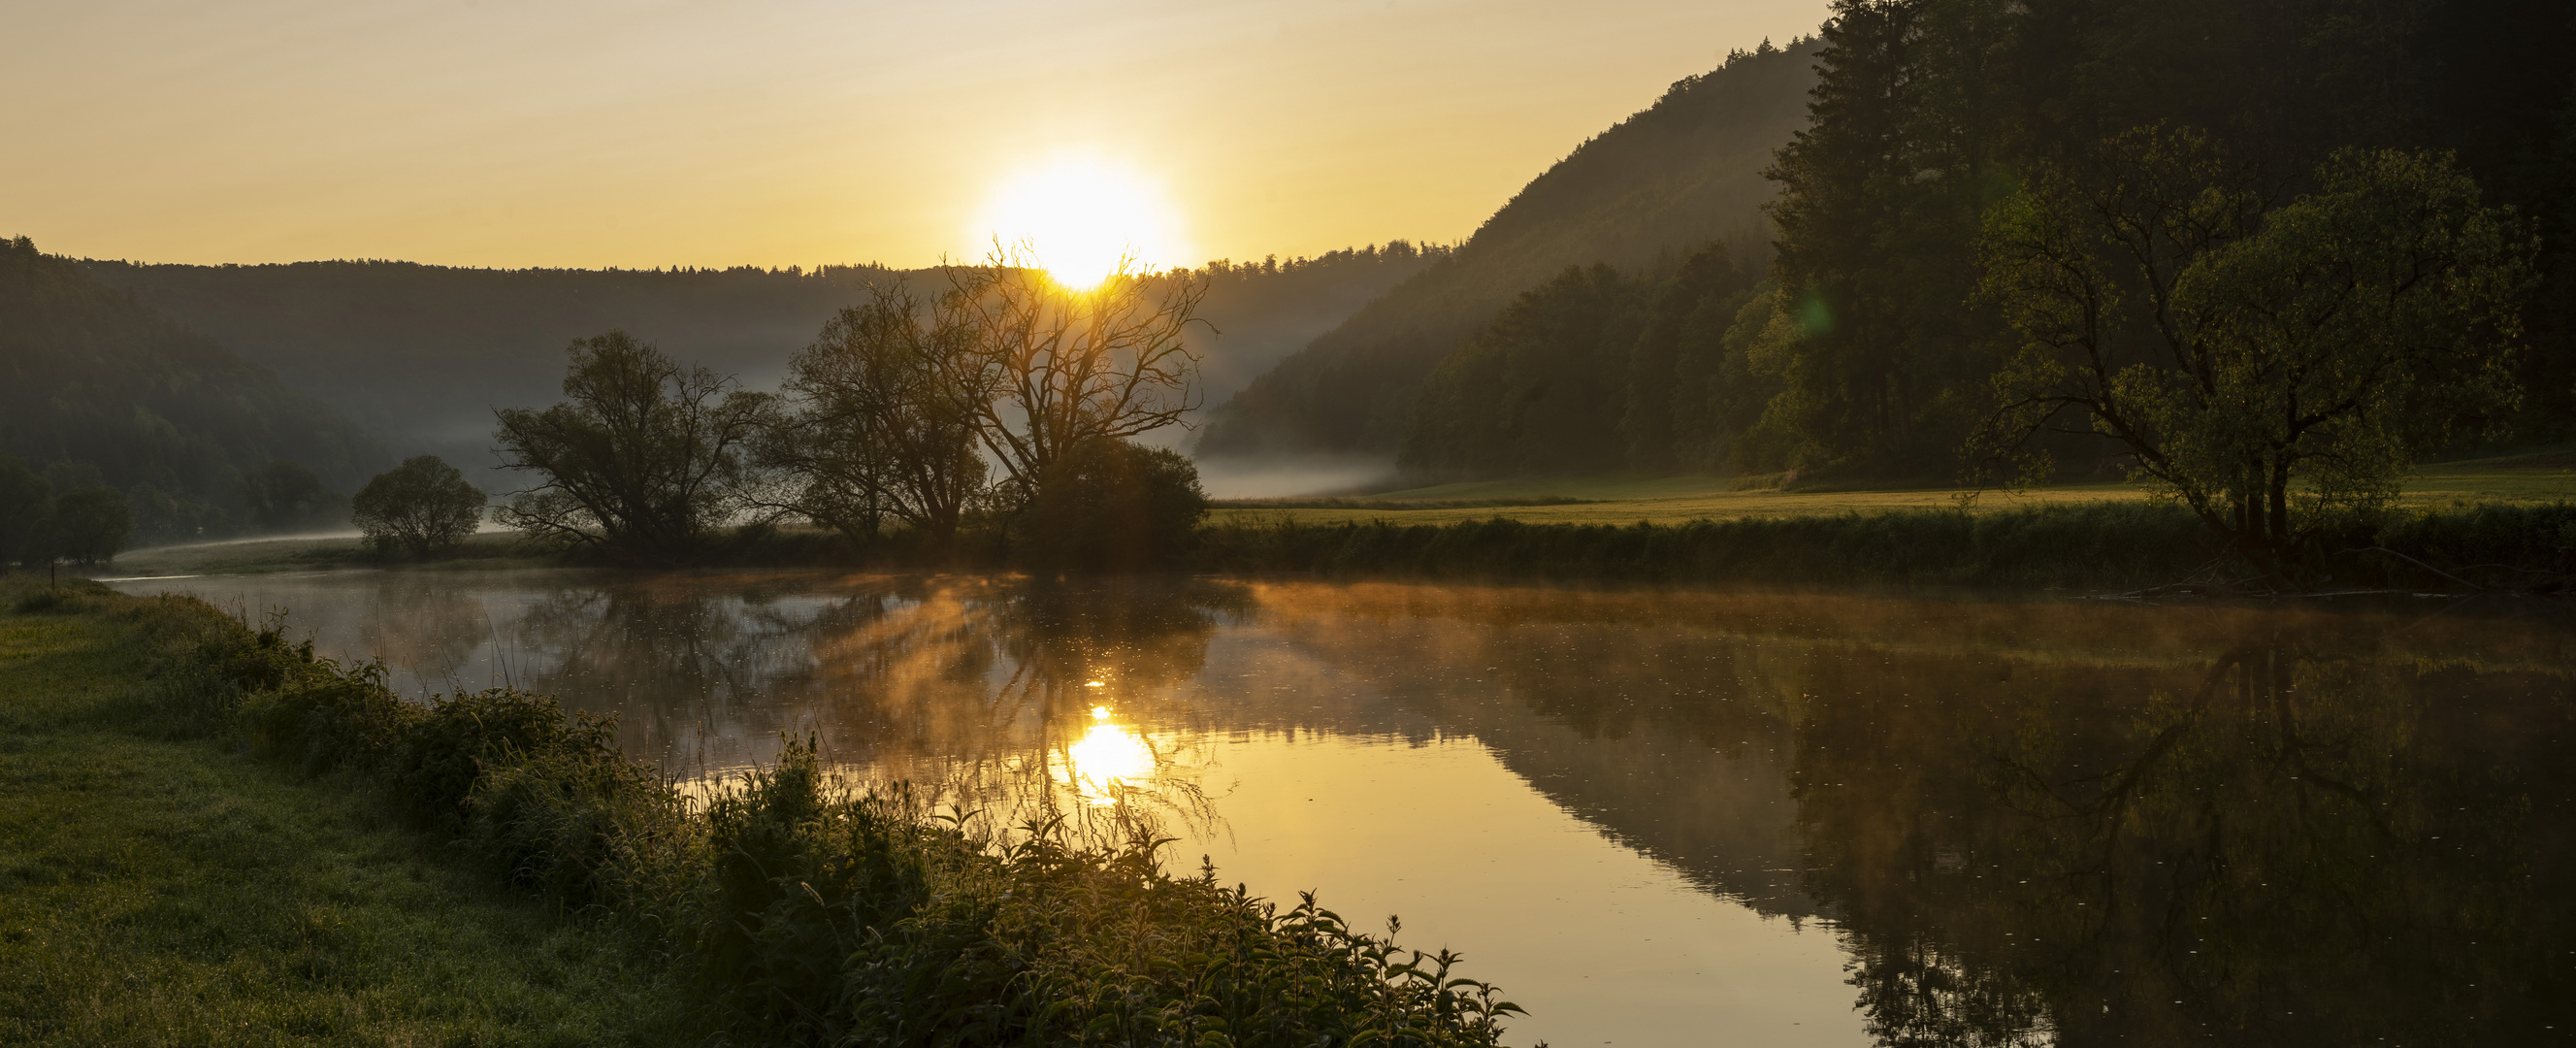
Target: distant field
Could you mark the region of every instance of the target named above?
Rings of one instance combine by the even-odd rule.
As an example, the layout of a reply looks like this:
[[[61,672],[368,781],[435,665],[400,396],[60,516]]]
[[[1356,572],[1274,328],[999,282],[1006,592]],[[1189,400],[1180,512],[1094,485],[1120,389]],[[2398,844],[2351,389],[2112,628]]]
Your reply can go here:
[[[358,535],[353,534],[275,537],[139,549],[119,554],[110,566],[93,574],[108,578],[164,575],[237,574],[331,570],[374,565]],[[542,565],[547,561],[526,548],[516,532],[485,532],[471,537],[455,557],[414,568],[499,568]]]
[[[1279,501],[1285,505],[1235,504],[1212,514],[1219,523],[1287,518],[1303,523],[1386,520],[1394,522],[1436,524],[1501,517],[1537,523],[1626,524],[1639,522],[1676,523],[1690,520],[1777,517],[1954,507],[1966,488],[1829,491],[1730,491],[1725,477],[1682,476],[1649,479],[1589,477],[1470,482],[1383,493],[1357,499]],[[2561,449],[2423,466],[2408,490],[2407,502],[2423,504],[2481,501],[2544,502],[2576,500],[2576,450]],[[1976,502],[1978,510],[1993,510],[2038,504],[2137,499],[2140,493],[2124,483],[2055,486],[2015,495],[1989,489]]]

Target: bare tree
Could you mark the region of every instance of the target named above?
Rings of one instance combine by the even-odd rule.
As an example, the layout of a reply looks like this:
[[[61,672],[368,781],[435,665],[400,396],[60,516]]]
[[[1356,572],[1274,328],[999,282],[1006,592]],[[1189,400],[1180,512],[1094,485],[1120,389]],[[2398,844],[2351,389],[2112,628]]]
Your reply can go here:
[[[978,435],[1018,489],[1032,492],[1054,464],[1087,442],[1125,439],[1178,423],[1201,403],[1194,385],[1199,355],[1182,338],[1195,316],[1208,287],[1201,277],[1177,274],[1157,279],[1133,271],[1130,259],[1091,291],[1065,290],[1020,251],[997,249],[983,264],[948,268],[951,286],[937,304],[937,327],[956,341],[940,358],[949,370],[949,388],[978,422]]]

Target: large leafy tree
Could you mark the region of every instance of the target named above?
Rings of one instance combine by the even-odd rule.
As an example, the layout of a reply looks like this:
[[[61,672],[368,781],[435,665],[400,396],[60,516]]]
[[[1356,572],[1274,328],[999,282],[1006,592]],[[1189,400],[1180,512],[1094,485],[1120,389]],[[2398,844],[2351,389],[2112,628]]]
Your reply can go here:
[[[454,547],[475,531],[489,499],[456,468],[433,454],[409,458],[398,467],[374,477],[352,500],[353,519],[380,553],[399,553],[422,560]]]
[[[2183,503],[2244,550],[2276,565],[2293,546],[2297,514],[2331,506],[2370,507],[2393,499],[2410,465],[2464,424],[2511,408],[2518,396],[2509,350],[2535,247],[2505,211],[2481,204],[2476,184],[2446,155],[2346,149],[2319,168],[2314,191],[2267,212],[2258,190],[2193,133],[2143,128],[2112,139],[2081,172],[2049,171],[1991,214],[1982,244],[1986,292],[2021,338],[2020,352],[1994,379],[2000,406],[1972,445],[2037,477],[2050,469],[2030,438],[2049,429],[2099,433],[2130,454],[2132,478]]]
[[[90,567],[105,563],[121,551],[132,532],[132,515],[125,496],[111,488],[95,487],[64,493],[55,500],[49,531],[50,543],[49,555],[62,557]]]
[[[621,560],[675,564],[698,555],[715,530],[753,507],[751,444],[770,413],[770,397],[742,390],[705,367],[687,367],[618,330],[571,344],[563,402],[544,410],[506,409],[497,412],[496,449],[506,467],[533,474],[540,482],[515,494],[496,516],[532,535],[603,548]]]
[[[788,479],[775,499],[796,513],[857,539],[873,538],[889,514],[944,544],[954,537],[967,504],[985,487],[988,466],[977,450],[979,413],[968,392],[950,386],[960,374],[947,358],[961,348],[960,331],[944,325],[898,283],[875,287],[868,302],[840,310],[814,342],[793,357],[784,391],[790,406],[764,434],[757,451],[762,462],[785,471]]]

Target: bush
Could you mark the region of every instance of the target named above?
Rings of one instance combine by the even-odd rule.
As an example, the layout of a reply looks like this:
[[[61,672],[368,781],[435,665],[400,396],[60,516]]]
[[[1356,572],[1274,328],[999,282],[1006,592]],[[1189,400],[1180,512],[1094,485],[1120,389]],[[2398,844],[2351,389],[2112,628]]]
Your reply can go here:
[[[1176,451],[1139,446],[1125,441],[1093,441],[1082,446],[1049,469],[1017,525],[1018,546],[1035,566],[1092,571],[1138,569],[1172,561],[1189,550],[1208,507],[1194,463]]]
[[[1426,956],[1352,929],[1309,897],[1287,911],[1201,876],[1176,879],[1159,869],[1154,838],[1135,825],[1114,841],[1079,840],[1061,821],[1029,823],[995,841],[971,834],[907,789],[851,790],[823,770],[811,740],[792,740],[781,763],[693,810],[673,785],[617,751],[608,722],[563,712],[552,698],[504,689],[416,705],[393,696],[374,667],[343,668],[285,641],[282,619],[255,631],[186,599],[199,628],[164,674],[173,719],[217,730],[244,730],[271,756],[378,785],[421,827],[448,834],[511,881],[607,916],[659,940],[673,959],[696,970],[719,1041],[809,1044],[1493,1045],[1513,1007],[1483,984],[1452,977],[1453,955]]]
[[[453,549],[476,530],[488,500],[484,493],[467,481],[461,472],[433,454],[408,459],[399,466],[371,479],[352,501],[353,520],[379,553],[425,559]]]

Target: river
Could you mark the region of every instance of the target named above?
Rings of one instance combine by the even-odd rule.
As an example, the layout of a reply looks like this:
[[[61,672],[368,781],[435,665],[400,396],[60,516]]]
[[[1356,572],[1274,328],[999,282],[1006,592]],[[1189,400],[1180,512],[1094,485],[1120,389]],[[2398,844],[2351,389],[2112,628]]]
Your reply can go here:
[[[279,610],[329,658],[381,661],[394,688],[415,696],[515,685],[615,718],[628,751],[696,784],[720,784],[774,758],[787,734],[810,734],[853,779],[946,782],[957,805],[1003,813],[1041,793],[1074,812],[1147,811],[1176,839],[1166,859],[1279,900],[1305,890],[1362,926],[1399,914],[1406,946],[1449,949],[1529,1011],[1509,1040],[1574,1045],[2500,1044],[2563,1040],[2576,994],[2576,629],[2563,603],[2394,604],[2371,608],[2132,605],[2054,598],[1686,592],[1198,579],[1055,584],[982,577],[417,571],[122,580],[121,590],[193,592],[253,619]]]

